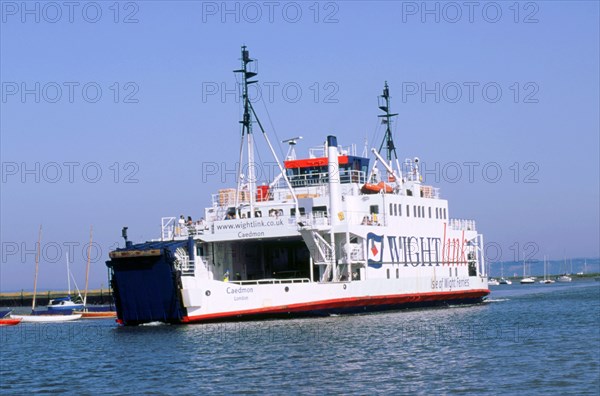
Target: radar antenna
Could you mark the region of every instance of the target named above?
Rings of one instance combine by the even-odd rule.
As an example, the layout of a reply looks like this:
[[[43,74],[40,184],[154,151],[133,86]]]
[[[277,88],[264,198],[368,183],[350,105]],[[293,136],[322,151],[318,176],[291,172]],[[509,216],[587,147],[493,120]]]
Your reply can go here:
[[[286,155],[286,160],[295,160],[296,158],[295,147],[297,144],[299,139],[300,140],[304,138],[302,136],[298,136],[296,137],[287,139],[282,141],[282,143],[288,143],[289,146],[288,151]]]

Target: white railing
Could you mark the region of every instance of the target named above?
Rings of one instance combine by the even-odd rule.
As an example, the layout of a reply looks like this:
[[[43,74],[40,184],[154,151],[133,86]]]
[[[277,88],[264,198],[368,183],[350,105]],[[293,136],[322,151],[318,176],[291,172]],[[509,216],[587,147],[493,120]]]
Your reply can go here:
[[[449,219],[448,225],[450,229],[462,231],[475,231],[476,229],[476,224],[474,220],[458,219]]]
[[[312,214],[296,217],[296,220],[292,222],[298,223],[302,223],[303,226],[326,226],[330,225],[330,221],[328,216],[323,212],[313,212]]]
[[[162,217],[161,220],[161,240],[171,240],[175,238],[182,237],[186,238],[190,236],[199,235],[204,233],[208,229],[207,224],[203,221],[198,221],[191,225],[180,225],[176,217]]]
[[[422,185],[421,188],[421,193],[422,197],[427,198],[439,199],[440,197],[440,189],[435,187],[426,185]]]
[[[323,185],[329,183],[329,176],[328,172],[323,172],[321,173],[293,175],[288,176],[290,183],[293,187],[306,187],[319,185]],[[339,173],[340,183],[344,184],[351,183],[355,183],[364,184],[366,181],[366,176],[365,172],[357,170],[348,170],[340,169]]]
[[[161,218],[161,239],[164,240],[169,240],[173,239],[174,235],[176,221],[177,221],[175,217],[165,217]]]
[[[312,281],[307,278],[292,278],[288,279],[263,279],[255,280],[233,281],[229,280],[229,283],[237,284],[242,285],[253,285],[276,284],[299,283],[309,283]]]

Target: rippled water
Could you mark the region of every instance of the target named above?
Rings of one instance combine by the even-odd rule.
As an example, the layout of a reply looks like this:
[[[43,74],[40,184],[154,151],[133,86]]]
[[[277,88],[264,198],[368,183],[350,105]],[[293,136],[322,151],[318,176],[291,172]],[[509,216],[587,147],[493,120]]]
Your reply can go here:
[[[29,324],[0,328],[0,394],[73,392],[90,394],[153,393],[203,394],[208,393],[297,393],[314,394],[351,393],[366,394],[413,393],[418,394],[497,393],[597,395],[600,390],[600,283],[590,281],[548,285],[502,285],[494,288],[489,302],[476,306],[310,319],[179,326],[156,325],[131,328],[116,327],[113,320],[56,324]]]

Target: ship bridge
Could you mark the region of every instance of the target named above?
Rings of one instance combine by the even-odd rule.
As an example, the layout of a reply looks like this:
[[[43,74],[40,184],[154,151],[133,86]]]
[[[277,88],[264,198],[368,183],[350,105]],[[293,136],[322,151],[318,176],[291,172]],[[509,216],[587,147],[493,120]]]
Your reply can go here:
[[[302,187],[307,187],[317,185],[321,185],[329,183],[328,163],[328,157],[313,158],[290,160],[284,162],[287,176],[293,188]],[[338,155],[340,184],[357,183],[364,184],[366,181],[369,163],[369,159],[357,156],[349,155]]]

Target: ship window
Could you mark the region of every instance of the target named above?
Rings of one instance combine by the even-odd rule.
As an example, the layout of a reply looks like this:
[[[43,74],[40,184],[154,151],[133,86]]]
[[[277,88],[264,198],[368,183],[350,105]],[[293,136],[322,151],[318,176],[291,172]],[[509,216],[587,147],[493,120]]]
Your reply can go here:
[[[394,216],[397,216],[398,214],[398,205],[396,204],[394,204]]]
[[[458,277],[458,267],[456,267],[455,270],[455,276]]]
[[[430,207],[428,207],[428,217],[431,218],[432,218],[432,208]]]
[[[413,215],[414,217],[418,217],[417,212],[417,208],[414,204],[413,207]]]
[[[390,271],[389,267],[386,271],[387,277],[387,279],[390,279]]]
[[[371,205],[370,208],[370,213],[373,214],[378,214],[378,205]]]
[[[299,207],[299,211],[300,215],[301,216],[305,215],[305,208],[303,207]],[[294,208],[292,208],[290,212],[291,216],[295,216],[296,214],[296,209]]]
[[[400,269],[396,268],[396,278],[399,279],[399,270]]]
[[[393,205],[391,202],[389,205],[390,210],[389,208],[390,215],[393,215]]]
[[[443,218],[446,219],[446,208],[444,208],[443,211]]]
[[[406,216],[409,217],[410,217],[410,206],[408,205],[406,205]]]
[[[197,245],[196,248],[196,252],[197,256],[204,256],[204,250],[202,245]]]
[[[452,277],[452,268],[449,268],[449,276]]]
[[[439,208],[436,207],[436,213],[435,211],[436,215],[435,214],[437,220],[439,217]]]
[[[314,206],[312,209],[313,214],[317,215],[318,217],[319,215],[326,216],[327,214],[327,207],[325,206]]]
[[[402,206],[400,203],[398,206],[398,215],[401,216],[402,216]]]

